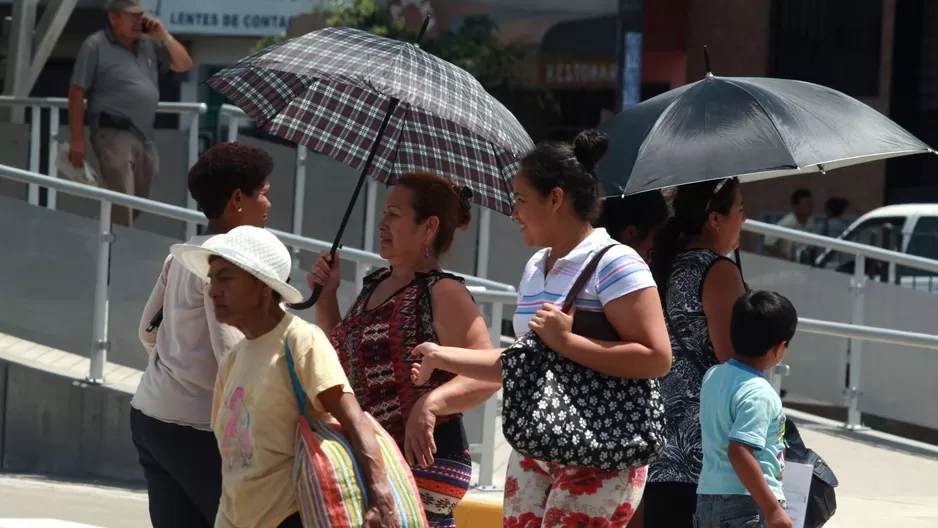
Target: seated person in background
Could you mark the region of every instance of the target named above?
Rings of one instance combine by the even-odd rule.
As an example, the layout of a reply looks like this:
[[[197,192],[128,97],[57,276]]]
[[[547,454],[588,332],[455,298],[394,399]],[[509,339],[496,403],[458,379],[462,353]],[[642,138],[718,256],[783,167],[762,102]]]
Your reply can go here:
[[[814,212],[814,202],[812,193],[807,188],[794,190],[790,197],[791,211],[776,224],[780,227],[806,232],[811,232],[813,227],[812,220]],[[801,254],[806,247],[802,244],[775,236],[764,236],[764,247],[768,254],[784,260],[793,261],[799,261]]]
[[[838,197],[832,197],[826,200],[824,207],[825,211],[825,218],[819,222],[818,229],[818,234],[829,237],[835,238],[839,236],[849,227],[850,223],[842,217],[849,203],[846,199]]]
[[[600,218],[594,223],[594,227],[604,227],[611,237],[620,242],[631,247],[647,262],[649,261],[654,236],[658,230],[668,219],[669,211],[664,197],[660,191],[650,191],[628,196],[605,198],[602,202],[602,212]]]
[[[792,523],[784,508],[785,497],[782,485],[785,419],[781,400],[762,373],[780,363],[796,330],[797,312],[789,300],[780,294],[764,291],[749,291],[734,303],[729,332],[735,356],[727,362],[710,368],[704,377],[700,398],[700,420],[702,432],[703,466],[698,485],[698,499],[696,517],[698,528],[792,528]],[[735,519],[730,524],[725,519]]]

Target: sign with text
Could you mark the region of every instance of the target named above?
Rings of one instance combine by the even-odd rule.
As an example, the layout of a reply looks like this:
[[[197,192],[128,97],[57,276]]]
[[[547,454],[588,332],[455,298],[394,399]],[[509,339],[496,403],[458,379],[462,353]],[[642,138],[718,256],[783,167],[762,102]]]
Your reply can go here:
[[[160,0],[154,4],[156,15],[160,18],[167,30],[173,34],[192,35],[256,36],[261,37],[284,33],[292,19],[315,8],[328,7],[339,3],[334,0]]]
[[[585,57],[559,57],[557,58],[542,58],[540,66],[540,84],[547,86],[573,88],[607,88],[616,88],[617,68],[614,57],[599,57],[595,58]]]

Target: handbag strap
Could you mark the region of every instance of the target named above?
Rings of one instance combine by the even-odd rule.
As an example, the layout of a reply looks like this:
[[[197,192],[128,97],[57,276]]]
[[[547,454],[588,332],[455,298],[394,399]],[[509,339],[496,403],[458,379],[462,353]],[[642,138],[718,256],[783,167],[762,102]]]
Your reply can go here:
[[[581,271],[580,274],[569,290],[562,306],[563,313],[569,313],[573,307],[577,297],[585,287],[587,282],[592,276],[606,252],[618,244],[611,244],[598,251]]]
[[[301,414],[305,419],[312,430],[313,422],[311,417],[308,412],[306,395],[295,369],[295,365],[292,353],[289,344],[289,338],[285,336],[285,356],[293,390],[296,397],[299,409]]]

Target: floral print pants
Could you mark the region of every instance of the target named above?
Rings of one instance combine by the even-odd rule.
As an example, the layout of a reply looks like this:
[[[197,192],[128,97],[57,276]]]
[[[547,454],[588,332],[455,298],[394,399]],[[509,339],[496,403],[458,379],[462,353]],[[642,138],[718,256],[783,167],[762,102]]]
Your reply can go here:
[[[646,481],[647,467],[619,472],[612,472],[573,466],[566,466],[538,461],[512,452],[508,465],[505,488],[503,525],[507,528],[626,528],[640,502]]]

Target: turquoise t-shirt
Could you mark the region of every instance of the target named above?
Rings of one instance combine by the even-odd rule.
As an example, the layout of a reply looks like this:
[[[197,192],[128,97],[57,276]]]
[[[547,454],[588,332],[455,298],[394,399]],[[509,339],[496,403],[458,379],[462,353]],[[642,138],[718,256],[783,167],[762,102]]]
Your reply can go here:
[[[751,446],[770,488],[779,500],[784,500],[782,481],[784,465],[784,441],[785,419],[781,400],[765,377],[759,372],[731,358],[726,364],[711,367],[704,376],[700,396],[700,409],[699,416],[702,432],[703,466],[700,476],[697,491],[699,495],[749,495],[734,471],[727,454],[728,445],[731,440]]]

